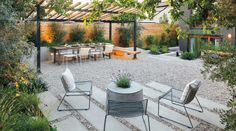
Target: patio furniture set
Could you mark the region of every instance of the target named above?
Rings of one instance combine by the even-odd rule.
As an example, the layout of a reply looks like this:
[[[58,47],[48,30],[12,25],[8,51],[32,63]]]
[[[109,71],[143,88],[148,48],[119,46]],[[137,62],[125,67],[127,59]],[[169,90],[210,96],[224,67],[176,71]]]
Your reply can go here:
[[[110,44],[99,44],[97,45],[93,44],[87,45],[81,44],[77,44],[79,45],[68,46],[64,46],[52,47],[53,53],[53,62],[56,63],[60,64],[63,63],[68,62],[69,58],[70,59],[76,58],[78,62],[80,62],[84,59],[87,59],[92,58],[95,60],[97,60],[98,57],[103,57],[103,58],[107,57],[111,58],[111,54],[114,47],[114,45]]]
[[[104,122],[104,126],[103,130],[105,131],[106,125],[107,116],[113,116],[117,117],[126,118],[142,116],[142,117],[146,130],[149,131],[151,130],[149,116],[147,112],[148,103],[148,99],[143,99],[143,91],[142,87],[139,83],[132,81],[130,88],[120,88],[115,86],[117,85],[113,82],[110,83],[107,88],[106,112]],[[185,90],[180,90],[172,88],[168,91],[162,95],[158,97],[158,113],[157,115],[161,118],[180,124],[189,128],[193,128],[191,120],[187,111],[187,109],[196,110],[194,111],[204,112],[197,98],[196,94],[200,86],[201,82],[197,80],[194,80],[186,85]],[[90,106],[92,91],[92,81],[83,81],[75,82],[73,75],[70,70],[66,68],[65,72],[62,73],[61,81],[66,92],[61,101],[57,109],[58,111],[79,110],[89,110]],[[184,107],[186,115],[189,121],[190,125],[185,124],[160,115],[160,102],[162,99],[169,100],[173,104]],[[60,109],[60,107],[65,98],[71,96],[88,96],[88,107],[84,108],[76,109]],[[200,110],[195,109],[185,106],[190,103],[195,98],[199,104]],[[147,126],[143,116],[147,116],[148,120],[148,126]]]

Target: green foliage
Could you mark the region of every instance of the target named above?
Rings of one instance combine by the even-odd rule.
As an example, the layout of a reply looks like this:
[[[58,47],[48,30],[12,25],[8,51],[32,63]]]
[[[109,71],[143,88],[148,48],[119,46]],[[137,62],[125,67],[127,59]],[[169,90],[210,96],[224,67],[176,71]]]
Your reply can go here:
[[[122,26],[116,29],[118,30],[120,36],[119,37],[119,46],[124,47],[129,47],[129,43],[130,43],[131,36],[129,28],[125,27],[126,26]]]
[[[117,86],[118,87],[125,88],[129,88],[131,84],[131,75],[129,73],[123,72],[122,72],[119,70],[117,74],[113,74],[113,77],[115,82]]]
[[[181,58],[187,60],[191,60],[195,59],[194,54],[190,52],[184,52],[181,56]]]
[[[49,123],[43,116],[38,106],[39,102],[39,98],[34,94],[29,95],[25,93],[20,93],[20,95],[16,96],[17,92],[13,90],[7,89],[0,89],[0,130],[7,131],[9,130],[20,131],[36,130],[43,131],[48,131],[50,130]]]
[[[52,34],[53,42],[57,42],[55,43],[59,42],[63,42],[64,37],[66,34],[66,33],[63,29],[61,25],[62,24],[57,23],[53,23],[51,24],[51,28]]]
[[[146,39],[147,46],[149,47],[153,45],[157,45],[157,39],[152,35],[148,35]]]
[[[129,78],[126,76],[121,76],[116,82],[117,87],[125,88],[129,88],[130,87],[130,83],[131,83]]]
[[[52,130],[50,128],[50,126],[48,126],[48,122],[49,123],[47,119],[46,118],[38,117],[31,117],[19,115],[18,121],[16,123],[16,127],[18,127],[13,130],[18,131],[48,131]]]
[[[159,51],[162,53],[168,53],[169,51],[168,46],[159,46]]]
[[[144,47],[144,41],[142,39],[138,39],[137,42],[137,47],[142,48]]]
[[[166,14],[164,13],[162,17],[160,17],[159,22],[161,24],[168,24],[169,21]]]
[[[153,54],[158,54],[158,46],[156,45],[151,45],[150,49],[150,53]]]
[[[94,25],[93,30],[92,37],[92,41],[98,43],[96,42],[101,42],[105,41],[104,34],[104,28],[103,27],[98,25]]]
[[[202,57],[204,61],[204,70],[201,72],[203,73],[205,77],[210,76],[207,78],[209,78],[214,81],[222,81],[228,84],[228,88],[230,96],[231,96],[227,103],[227,107],[230,109],[224,110],[220,110],[221,122],[222,123],[226,125],[224,129],[229,131],[233,130],[236,130],[236,102],[236,79],[235,75],[236,69],[236,47],[232,45],[228,42],[223,42],[219,43],[220,48],[215,48],[214,45],[208,44],[208,47],[204,48],[203,50],[204,54]]]
[[[85,33],[85,29],[81,27],[77,27],[73,29],[72,30],[70,34],[71,40],[73,42],[83,42],[84,40]]]
[[[91,22],[95,19],[99,18],[104,10],[108,8],[110,5],[114,5],[127,8],[135,8],[140,9],[141,7],[141,3],[140,3],[136,0],[116,0],[118,1],[112,0],[102,0],[104,1],[97,0],[93,0],[92,4],[93,4],[92,8],[93,12],[87,17],[83,20],[89,20]],[[144,14],[146,13],[139,11],[141,12],[129,13],[120,13],[112,16],[112,17],[114,20],[125,21],[133,21],[139,18],[146,18]]]

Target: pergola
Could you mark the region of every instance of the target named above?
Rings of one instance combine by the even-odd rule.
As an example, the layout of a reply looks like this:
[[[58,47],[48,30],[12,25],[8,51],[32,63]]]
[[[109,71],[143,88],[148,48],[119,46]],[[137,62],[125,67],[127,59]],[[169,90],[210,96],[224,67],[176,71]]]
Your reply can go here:
[[[90,2],[80,2],[74,3],[69,6],[67,10],[66,15],[63,15],[58,13],[54,10],[50,9],[48,9],[48,4],[50,3],[46,0],[40,0],[33,10],[31,10],[26,20],[31,21],[36,21],[37,23],[37,33],[36,37],[37,41],[36,43],[37,49],[37,71],[40,72],[40,47],[41,43],[40,38],[40,23],[41,21],[46,22],[64,22],[69,21],[80,22],[84,22],[84,17],[89,17],[89,16],[93,10],[92,6],[94,5]],[[113,20],[111,16],[123,13],[132,13],[136,14],[140,13],[140,10],[136,8],[126,8],[111,4],[109,7],[103,10],[102,13],[99,18],[95,19],[94,22],[100,22],[109,23],[109,40],[113,39],[112,38],[112,23],[133,23],[134,27],[133,44],[133,50],[136,51],[136,26],[137,28],[136,20],[132,21],[121,21]],[[161,3],[159,7],[157,7],[157,15],[168,7],[168,5],[164,3]],[[45,9],[46,17],[45,15],[42,19],[41,16],[41,8]],[[136,57],[136,55],[134,55],[134,60]]]

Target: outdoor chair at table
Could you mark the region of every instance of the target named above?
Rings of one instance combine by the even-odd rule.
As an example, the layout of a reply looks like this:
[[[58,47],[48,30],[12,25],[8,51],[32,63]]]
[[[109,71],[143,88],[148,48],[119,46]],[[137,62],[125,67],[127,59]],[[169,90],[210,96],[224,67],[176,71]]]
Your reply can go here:
[[[104,121],[104,128],[103,130],[105,131],[106,125],[107,116],[109,115],[117,117],[125,118],[129,118],[133,117],[142,116],[143,121],[145,126],[146,131],[150,131],[150,124],[149,115],[147,113],[147,108],[148,100],[146,99],[142,100],[129,102],[124,102],[112,100],[107,100],[107,106],[106,113]],[[148,128],[144,119],[144,115],[146,115],[148,119]]]
[[[67,67],[66,69],[62,74],[61,80],[64,88],[65,89],[65,93],[57,109],[59,111],[77,110],[86,110],[90,109],[90,104],[92,92],[92,82],[90,81],[75,81],[73,76],[71,72]],[[70,96],[81,96],[79,97],[87,96],[88,98],[88,107],[84,108],[62,109],[60,109],[60,107],[65,98]],[[78,103],[79,105],[79,100]]]
[[[110,45],[105,45],[105,48],[103,52],[103,57],[106,58],[104,57],[108,56],[110,60],[112,52],[113,51],[114,45],[108,44]]]
[[[78,49],[66,49],[68,50],[64,50],[61,54],[63,57],[63,63],[64,63],[66,59],[66,62],[68,62],[68,58],[76,58],[78,62]]]
[[[102,56],[103,48],[100,46],[96,45],[95,48],[90,50],[90,55],[93,59],[94,58],[95,61],[97,58]]]
[[[174,122],[187,127],[189,128],[193,128],[193,125],[191,121],[188,113],[186,108],[200,112],[203,112],[203,110],[198,99],[197,100],[196,94],[200,86],[201,81],[195,80],[186,85],[185,89],[183,91],[178,89],[172,88],[164,94],[158,98],[158,116],[159,116],[166,119]],[[172,104],[176,104],[175,105],[184,107],[185,112],[188,118],[190,125],[190,126],[173,120],[170,118],[165,117],[160,115],[160,100],[163,99],[171,101]],[[190,103],[195,97],[200,108],[200,110],[199,110],[185,106]]]
[[[85,47],[81,47],[79,50],[79,51],[78,55],[77,55],[81,63],[81,61],[84,57],[85,59],[88,58],[89,58],[89,53],[91,48],[87,47],[83,48]]]

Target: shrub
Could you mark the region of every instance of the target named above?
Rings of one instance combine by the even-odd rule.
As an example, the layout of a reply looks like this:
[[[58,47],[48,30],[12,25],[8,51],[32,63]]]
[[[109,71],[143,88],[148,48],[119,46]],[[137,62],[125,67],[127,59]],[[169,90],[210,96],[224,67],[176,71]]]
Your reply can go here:
[[[143,48],[144,44],[144,41],[142,39],[138,39],[137,42],[137,47],[142,48]]]
[[[168,46],[160,46],[159,51],[162,53],[168,53],[169,49],[168,50]]]
[[[129,78],[126,76],[122,76],[116,81],[116,85],[119,87],[124,88],[129,88],[130,87],[130,83],[131,83]]]
[[[18,117],[19,117],[15,127],[14,130],[17,131],[49,131],[51,130],[50,127],[48,123],[49,123],[47,119],[46,118],[38,117],[31,117],[23,115],[19,115]]]
[[[150,48],[150,53],[153,54],[158,54],[158,46],[154,45],[153,44]]]
[[[194,54],[190,52],[184,52],[181,56],[181,58],[187,60],[191,60],[195,59]]]
[[[156,45],[157,43],[156,38],[152,35],[148,35],[146,39],[147,47],[149,47],[149,49],[152,45]]]
[[[120,34],[119,39],[119,46],[124,47],[129,47],[129,45],[131,37],[129,28],[127,28],[123,26],[119,28],[118,27],[119,36]]]
[[[104,31],[103,27],[98,25],[94,25],[92,35],[92,41],[95,42],[103,42],[105,40],[104,35]]]
[[[51,24],[51,28],[53,40],[53,42],[63,42],[64,37],[66,33],[63,29],[60,24],[56,23],[52,23],[54,24]]]
[[[84,41],[85,29],[81,28],[82,27],[78,27],[73,29],[72,30],[70,34],[71,40],[73,42],[83,42]]]
[[[129,88],[131,84],[131,75],[129,73],[121,72],[119,70],[118,74],[114,75],[116,74],[113,74],[114,80],[115,78],[115,82],[117,86],[118,87],[125,88]]]

